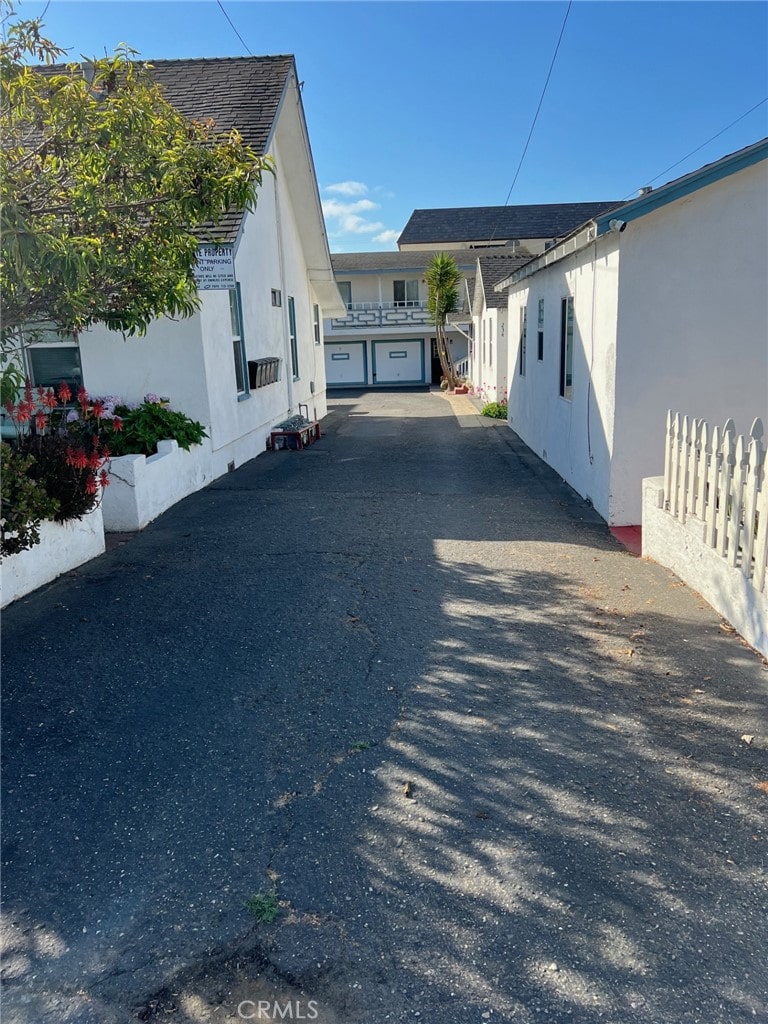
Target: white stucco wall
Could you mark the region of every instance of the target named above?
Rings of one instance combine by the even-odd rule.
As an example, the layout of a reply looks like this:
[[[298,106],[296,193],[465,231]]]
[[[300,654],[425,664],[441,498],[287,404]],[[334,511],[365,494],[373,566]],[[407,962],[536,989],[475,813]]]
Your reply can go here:
[[[768,163],[763,161],[627,224],[620,237],[621,269],[619,288],[616,393],[617,415],[611,483],[612,513],[615,522],[639,523],[642,479],[662,473],[665,416],[668,408],[721,426],[731,416],[738,431],[746,433],[754,417],[768,415],[768,303],[765,296],[768,277]]]
[[[473,318],[474,335],[473,355],[470,376],[475,391],[490,401],[500,401],[507,396],[509,383],[508,361],[509,357],[508,349],[509,345],[507,325],[508,317],[506,308],[488,307],[484,305]]]
[[[85,386],[92,395],[118,395],[128,402],[141,402],[146,394],[151,392],[171,398],[172,407],[207,425],[211,422],[208,392],[206,388],[201,345],[201,313],[182,321],[161,318],[151,323],[145,336],[123,338],[122,334],[108,330],[100,324],[81,334],[79,345]],[[205,293],[204,306],[211,300],[207,297],[218,293]]]
[[[278,168],[277,189],[278,210],[282,241],[282,258],[284,273],[283,311],[285,319],[286,369],[285,377],[288,384],[291,410],[297,412],[299,402],[308,406],[310,418],[322,418],[327,411],[325,403],[325,367],[322,344],[316,345],[314,340],[313,319],[313,304],[317,302],[308,279],[307,261],[304,252],[292,198],[280,175],[282,161],[280,149],[276,143],[274,152]],[[292,380],[290,352],[288,337],[288,296],[294,297],[298,350],[298,380]]]
[[[143,455],[127,455],[112,459],[109,470],[110,484],[103,492],[101,507],[105,532],[138,531],[180,500],[204,487],[213,479],[210,440],[205,438],[201,444],[192,446],[188,451],[180,448],[175,440],[159,441],[157,453],[148,458]]]
[[[689,586],[699,593],[755,648],[768,658],[768,595],[757,592],[752,580],[747,578],[739,567],[732,567],[727,560],[704,542],[705,525],[694,517],[689,517],[684,524],[663,509],[663,477],[644,479],[642,487],[643,498],[642,521],[642,555],[670,568]]]
[[[509,423],[523,441],[551,466],[606,519],[610,520],[610,476],[614,411],[618,246],[617,235],[603,236],[586,251],[549,266],[511,288],[508,303],[508,329]],[[573,394],[571,401],[559,396],[560,358],[561,300],[570,295],[574,300]],[[519,374],[520,310],[528,303],[526,372],[524,377]],[[538,300],[544,298],[544,360],[537,359]]]
[[[59,576],[100,555],[105,551],[105,542],[101,506],[80,519],[62,523],[45,521],[40,524],[40,542],[32,548],[3,558],[0,573],[1,589],[0,608],[52,581]]]

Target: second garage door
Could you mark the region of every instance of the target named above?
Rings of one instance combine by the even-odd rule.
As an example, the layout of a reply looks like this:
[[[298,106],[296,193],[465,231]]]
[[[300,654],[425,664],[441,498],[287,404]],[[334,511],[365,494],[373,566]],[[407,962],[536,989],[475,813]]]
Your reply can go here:
[[[373,383],[378,384],[419,384],[425,381],[424,339],[410,339],[393,341],[373,341]]]

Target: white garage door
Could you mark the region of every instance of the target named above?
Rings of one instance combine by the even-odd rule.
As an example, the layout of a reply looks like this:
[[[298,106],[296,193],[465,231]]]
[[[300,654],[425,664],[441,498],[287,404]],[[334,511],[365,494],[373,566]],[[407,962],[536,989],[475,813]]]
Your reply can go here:
[[[424,382],[424,339],[411,339],[413,340],[373,341],[373,362],[374,384],[415,384]]]
[[[361,386],[367,384],[365,342],[358,342],[334,343],[325,345],[326,380],[329,387],[338,386]]]

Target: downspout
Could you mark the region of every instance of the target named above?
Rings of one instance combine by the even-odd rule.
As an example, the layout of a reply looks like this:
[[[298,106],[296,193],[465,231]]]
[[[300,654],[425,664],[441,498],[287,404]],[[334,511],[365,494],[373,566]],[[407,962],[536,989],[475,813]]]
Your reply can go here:
[[[293,367],[290,346],[290,329],[288,321],[288,296],[286,286],[285,263],[282,234],[282,226],[280,208],[280,203],[278,195],[279,183],[277,174],[274,175],[274,183],[275,209],[281,292],[282,296],[282,308],[284,351],[284,364],[286,368],[286,378],[288,397],[288,415],[293,412]]]

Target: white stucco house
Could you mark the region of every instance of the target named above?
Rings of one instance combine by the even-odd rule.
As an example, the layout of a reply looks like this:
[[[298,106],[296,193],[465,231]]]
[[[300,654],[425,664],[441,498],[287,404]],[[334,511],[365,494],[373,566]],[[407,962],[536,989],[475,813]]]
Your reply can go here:
[[[718,425],[733,417],[738,431],[747,432],[753,418],[768,413],[768,138],[657,188],[647,189],[626,204],[591,219],[495,287],[507,295],[509,325],[527,324],[526,333],[510,329],[509,426],[591,504],[614,527],[641,523],[642,479],[663,473],[665,415],[669,408]]]
[[[293,56],[167,60],[152,62],[152,75],[162,86],[169,101],[187,117],[213,118],[219,131],[235,127],[257,152],[273,156],[277,173],[265,175],[253,211],[231,211],[205,240],[233,250],[235,286],[202,291],[200,310],[185,320],[160,319],[151,324],[146,336],[126,338],[99,325],[70,341],[53,338],[29,348],[27,357],[34,384],[49,385],[64,379],[84,384],[92,395],[116,394],[129,401],[139,401],[149,392],[169,397],[172,406],[204,424],[210,437],[210,463],[204,477],[211,480],[264,451],[270,426],[305,407],[311,419],[327,414],[322,319],[345,311],[334,279],[295,64]]]
[[[518,249],[513,252],[503,249],[477,258],[471,301],[473,343],[470,347],[469,378],[476,394],[489,401],[503,401],[508,395],[508,354],[509,348],[506,293],[495,291],[495,285],[509,277],[512,272],[532,259],[533,254],[524,249]]]
[[[390,387],[440,384],[441,374],[433,325],[427,306],[426,268],[436,252],[423,250],[415,252],[378,252],[333,254],[331,258],[337,286],[345,304],[344,315],[328,318],[324,326],[325,369],[328,386],[341,388]],[[445,330],[455,364],[466,362],[471,319],[468,312],[455,316]],[[463,274],[472,273],[476,254],[464,250],[451,252]]]

